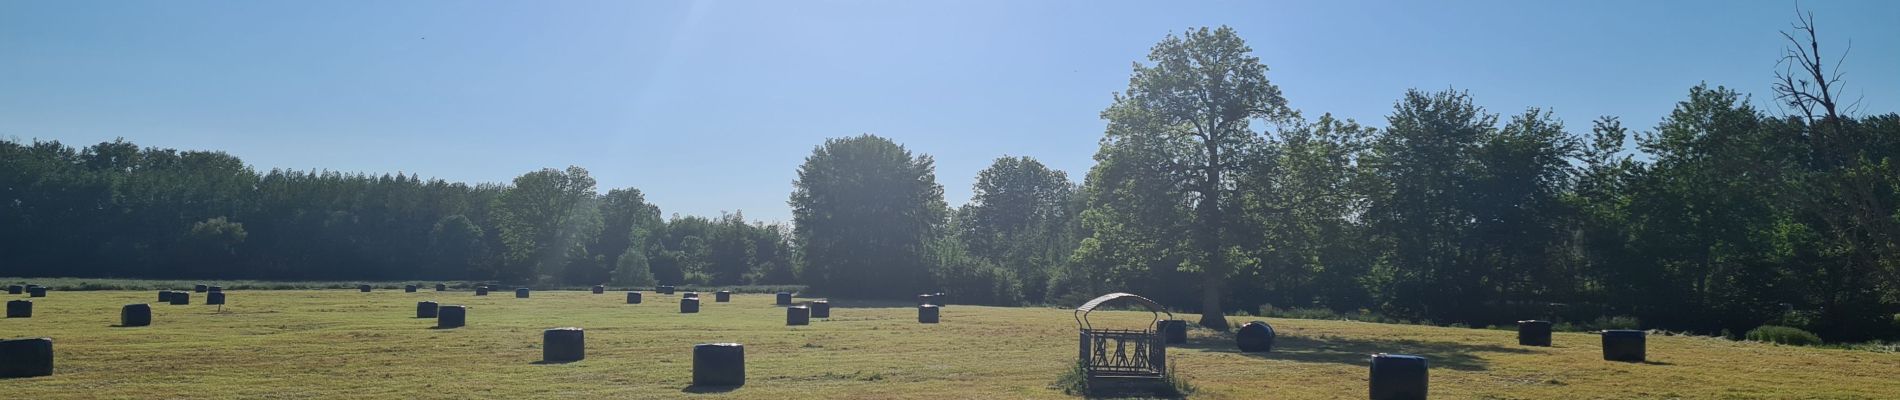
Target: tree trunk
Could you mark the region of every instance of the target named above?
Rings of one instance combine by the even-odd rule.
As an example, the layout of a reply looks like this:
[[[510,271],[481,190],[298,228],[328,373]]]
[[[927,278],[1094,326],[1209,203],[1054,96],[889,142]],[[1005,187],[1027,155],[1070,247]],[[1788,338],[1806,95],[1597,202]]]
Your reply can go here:
[[[1221,308],[1220,291],[1228,274],[1220,225],[1224,223],[1220,209],[1222,174],[1222,159],[1217,142],[1210,139],[1205,143],[1209,161],[1205,170],[1205,180],[1202,184],[1201,197],[1196,210],[1198,215],[1193,227],[1197,243],[1193,243],[1202,253],[1202,275],[1203,289],[1201,317],[1198,323],[1204,327],[1224,332],[1230,329]]]

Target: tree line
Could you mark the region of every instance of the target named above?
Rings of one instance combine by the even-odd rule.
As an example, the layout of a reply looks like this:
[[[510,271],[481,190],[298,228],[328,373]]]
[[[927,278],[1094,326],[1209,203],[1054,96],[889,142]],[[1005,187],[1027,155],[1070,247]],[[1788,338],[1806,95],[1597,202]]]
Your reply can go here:
[[[1029,157],[1001,157],[979,173],[967,204],[948,205],[931,157],[875,135],[835,138],[816,146],[797,171],[790,225],[750,222],[741,214],[666,217],[635,188],[600,191],[582,167],[531,171],[506,184],[463,184],[407,176],[273,170],[259,173],[227,153],[145,148],[120,140],[77,149],[57,142],[0,141],[0,263],[6,275],[280,279],[456,279],[573,284],[800,284],[826,296],[895,298],[942,290],[960,302],[988,304],[1071,304],[1110,291],[1134,291],[1178,309],[1202,312],[1201,325],[1225,330],[1225,313],[1273,307],[1376,313],[1400,318],[1485,325],[1529,318],[1637,317],[1645,327],[1711,332],[1775,324],[1809,329],[1837,341],[1900,336],[1900,114],[1860,115],[1840,98],[1840,76],[1826,66],[1808,16],[1792,31],[1770,110],[1758,109],[1752,97],[1723,87],[1694,86],[1663,120],[1642,131],[1606,115],[1577,130],[1539,107],[1503,115],[1481,108],[1463,91],[1406,91],[1379,128],[1326,115],[1307,119],[1266,77],[1267,68],[1232,28],[1200,28],[1164,37],[1100,116],[1108,123],[1091,169],[1078,181]]]

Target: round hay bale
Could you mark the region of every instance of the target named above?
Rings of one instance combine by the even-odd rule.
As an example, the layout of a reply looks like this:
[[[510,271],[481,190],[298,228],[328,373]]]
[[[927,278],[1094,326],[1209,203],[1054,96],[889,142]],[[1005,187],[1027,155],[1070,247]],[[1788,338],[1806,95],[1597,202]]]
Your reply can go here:
[[[226,295],[222,292],[209,292],[206,296],[206,305],[221,305],[225,304]]]
[[[1270,352],[1277,336],[1275,330],[1269,325],[1262,321],[1253,321],[1246,324],[1237,331],[1235,336],[1238,348],[1243,352]]]
[[[796,326],[809,325],[810,319],[810,309],[806,306],[792,306],[786,308],[786,324],[789,326]]]
[[[940,308],[935,305],[923,305],[918,307],[918,321],[921,323],[926,323],[931,324],[938,323],[940,319]]]
[[[1548,321],[1536,320],[1522,320],[1517,322],[1518,326],[1517,338],[1520,345],[1529,346],[1537,346],[1548,347],[1552,345],[1552,323]]]
[[[699,299],[699,292],[689,291],[682,294],[682,298]]]
[[[584,331],[579,327],[552,328],[544,331],[543,362],[570,362],[583,360],[585,356],[585,346]]]
[[[1379,353],[1372,356],[1369,383],[1370,398],[1374,400],[1426,399],[1428,390],[1428,363],[1425,358],[1416,356]]]
[[[152,313],[150,305],[141,303],[139,304],[128,304],[122,307],[120,327],[132,327],[149,326],[152,321]]]
[[[476,288],[475,296],[484,296],[488,295],[489,288],[485,286],[481,286]]]
[[[413,293],[417,292],[419,288],[417,285],[410,284],[404,286],[404,293]]]
[[[435,285],[435,289],[434,290],[439,292],[448,290],[446,284],[440,283],[439,283]]]
[[[731,298],[732,292],[724,290],[722,290],[715,293],[715,302],[730,302]]]
[[[416,318],[436,318],[438,315],[439,303],[432,301],[422,301],[417,303],[416,314]]]
[[[170,303],[173,291],[169,290],[160,290],[158,293],[158,303]]]
[[[208,288],[208,292],[217,293],[222,292],[224,289],[220,286],[211,286]]]
[[[200,293],[204,293],[208,291],[208,285],[202,284],[195,284],[194,287],[194,292]]]
[[[456,328],[465,326],[467,311],[467,307],[459,305],[444,305],[437,308],[437,328]]]
[[[1646,332],[1639,330],[1606,330],[1601,332],[1603,357],[1609,361],[1636,362],[1646,362]]]
[[[592,287],[592,294],[604,294],[605,288],[603,285],[596,285]]]
[[[515,298],[530,298],[530,288],[517,288],[515,291]]]
[[[830,305],[828,301],[824,300],[812,301],[809,306],[810,310],[810,316],[814,318],[829,318],[830,314]]]
[[[22,285],[8,285],[7,290],[8,294],[16,295],[23,294],[26,288]]]
[[[674,294],[675,290],[674,286],[667,285],[663,285],[656,288],[656,293],[661,294],[669,295]]]
[[[30,297],[46,297],[48,288],[39,286],[29,286],[26,291]]]
[[[170,299],[170,305],[189,305],[191,293],[186,291],[174,291]]]
[[[0,378],[16,378],[46,376],[53,375],[54,357],[51,338],[24,338],[0,340]]]
[[[680,301],[679,305],[680,309],[680,313],[698,313],[700,306],[698,298],[685,298]]]
[[[1164,344],[1185,344],[1187,341],[1187,321],[1175,319],[1159,321],[1159,330],[1164,339]]]
[[[736,343],[710,343],[695,345],[693,352],[693,386],[701,386],[720,387],[741,386],[745,383],[745,361],[743,345]]]
[[[635,291],[630,291],[626,293],[626,304],[642,304],[642,293]]]
[[[777,292],[775,298],[776,300],[775,305],[781,305],[788,306],[792,304],[792,294],[788,292]]]
[[[26,300],[13,300],[6,303],[6,318],[31,318],[33,309],[33,302]]]

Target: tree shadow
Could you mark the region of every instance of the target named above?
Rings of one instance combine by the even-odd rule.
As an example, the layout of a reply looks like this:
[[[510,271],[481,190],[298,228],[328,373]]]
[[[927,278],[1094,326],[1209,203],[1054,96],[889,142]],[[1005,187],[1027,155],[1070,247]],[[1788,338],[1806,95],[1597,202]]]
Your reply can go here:
[[[830,307],[834,309],[843,308],[916,308],[919,304],[914,300],[867,299],[851,299],[829,298]],[[825,298],[798,298],[794,297],[794,304],[798,304],[802,301],[816,300]]]
[[[1471,344],[1441,341],[1358,339],[1331,337],[1312,337],[1281,335],[1276,338],[1272,352],[1241,353],[1230,335],[1224,334],[1219,337],[1191,340],[1185,344],[1169,346],[1186,349],[1239,354],[1260,358],[1311,363],[1332,363],[1365,366],[1370,366],[1370,355],[1377,353],[1410,354],[1428,358],[1431,368],[1443,368],[1465,371],[1487,371],[1489,362],[1482,357],[1483,353],[1527,354],[1544,353],[1549,351],[1489,344]]]
[[[691,385],[681,390],[684,393],[707,394],[714,393],[724,393],[733,391],[742,387],[743,385],[720,386],[702,385]]]

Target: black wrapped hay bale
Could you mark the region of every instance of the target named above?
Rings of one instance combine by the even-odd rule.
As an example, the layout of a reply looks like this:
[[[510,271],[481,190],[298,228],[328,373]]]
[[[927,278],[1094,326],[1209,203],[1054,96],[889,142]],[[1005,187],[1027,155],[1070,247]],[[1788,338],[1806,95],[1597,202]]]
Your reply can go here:
[[[370,285],[364,284],[358,286],[359,292],[367,293],[372,291],[372,286]]]
[[[220,286],[211,286],[208,288],[208,292],[215,293],[221,293],[224,289]]]
[[[26,300],[13,300],[6,303],[6,318],[31,318],[33,309],[33,302]]]
[[[939,322],[940,318],[940,308],[935,305],[923,305],[918,307],[918,321],[921,323],[933,324]]]
[[[568,362],[579,361],[585,358],[584,332],[581,328],[574,327],[548,329],[544,331],[543,362]]]
[[[674,286],[667,285],[663,285],[656,288],[656,293],[661,294],[669,295],[674,294],[675,288]]]
[[[207,292],[209,288],[208,285],[202,284],[195,284],[194,287],[194,292],[203,293]]]
[[[626,304],[642,304],[642,293],[635,291],[630,291],[626,293]]]
[[[1517,335],[1519,344],[1526,346],[1537,346],[1548,347],[1552,345],[1552,323],[1548,321],[1536,320],[1523,320],[1518,322],[1518,331]]]
[[[441,291],[445,291],[448,289],[447,288],[446,284],[440,283],[439,283],[435,285],[435,289],[434,290],[439,292]]]
[[[1413,399],[1422,400],[1427,398],[1428,386],[1428,362],[1425,358],[1411,355],[1401,355],[1380,353],[1372,356],[1369,382],[1370,396],[1371,400],[1409,400]]]
[[[476,288],[475,296],[484,296],[488,295],[489,288],[485,286],[481,286]]]
[[[693,352],[693,386],[719,387],[742,386],[745,382],[745,361],[743,345],[736,343],[710,343],[695,345]]]
[[[515,298],[530,298],[530,288],[517,288],[515,291]]]
[[[809,306],[810,310],[810,316],[814,318],[829,318],[830,305],[828,301],[824,300],[812,301]]]
[[[732,293],[730,291],[723,290],[715,292],[715,302],[730,302],[731,297]]]
[[[699,299],[699,292],[689,291],[682,294],[682,298]]]
[[[48,288],[40,286],[29,286],[26,290],[30,298],[31,297],[46,297]]]
[[[1646,332],[1639,330],[1606,330],[1601,333],[1602,339],[1602,349],[1604,359],[1610,361],[1635,362],[1646,362]]]
[[[1271,326],[1262,321],[1253,321],[1246,324],[1238,330],[1235,336],[1238,348],[1243,352],[1270,352],[1274,344],[1277,334]]]
[[[434,318],[438,317],[439,303],[432,301],[422,301],[417,303],[416,314],[416,318]]]
[[[698,313],[700,306],[698,298],[685,298],[680,300],[679,306],[680,308],[680,313]]]
[[[786,308],[786,324],[789,326],[794,326],[809,325],[810,319],[810,309],[806,306],[794,306]]]
[[[591,292],[593,294],[604,294],[605,288],[603,285],[596,285],[592,287]]]
[[[141,303],[139,304],[128,304],[122,307],[120,326],[129,327],[150,326],[152,319],[152,313],[150,305]]]
[[[416,285],[411,284],[404,286],[404,293],[414,293],[418,291],[419,287]]]
[[[1164,339],[1164,344],[1185,344],[1187,341],[1187,324],[1185,320],[1172,319],[1160,321],[1158,328]]]
[[[788,292],[777,292],[775,298],[776,300],[775,305],[781,305],[788,306],[792,304],[792,294]]]
[[[207,292],[205,305],[221,305],[225,304],[226,294],[220,291],[213,292]]]
[[[445,305],[437,307],[437,317],[438,321],[437,328],[456,328],[465,326],[467,310],[466,306],[456,305]]]
[[[16,295],[23,294],[26,288],[22,285],[8,285],[7,290],[8,294]]]
[[[25,338],[0,340],[0,378],[16,378],[46,376],[52,375],[53,371],[54,357],[51,338]]]
[[[184,291],[174,291],[171,296],[170,301],[170,305],[189,305],[191,293]]]
[[[158,293],[158,303],[170,303],[173,291],[169,290],[160,290]]]

